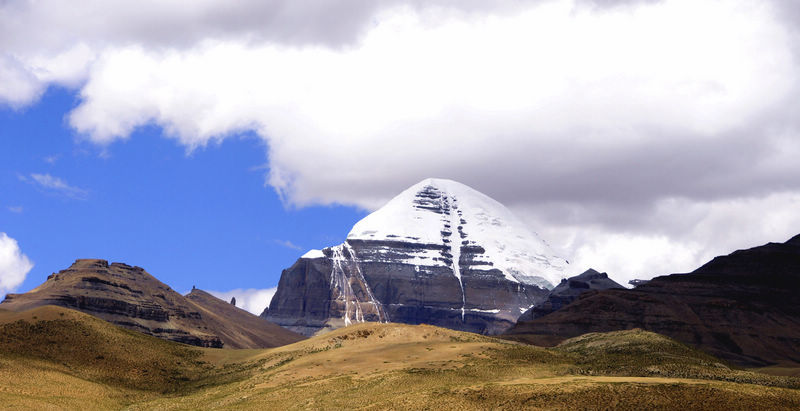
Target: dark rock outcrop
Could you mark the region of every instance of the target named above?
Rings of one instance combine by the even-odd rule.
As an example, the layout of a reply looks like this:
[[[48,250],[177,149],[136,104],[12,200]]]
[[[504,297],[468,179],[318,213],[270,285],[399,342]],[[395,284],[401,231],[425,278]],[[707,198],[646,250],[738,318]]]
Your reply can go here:
[[[560,284],[550,291],[547,300],[540,304],[535,305],[519,317],[517,321],[529,321],[544,316],[560,309],[576,300],[579,296],[585,292],[593,290],[620,289],[625,288],[609,278],[607,273],[601,273],[591,268],[581,274],[562,280]]]
[[[453,181],[429,179],[406,190],[382,208],[359,222],[341,245],[309,252],[282,273],[276,294],[262,316],[280,325],[302,334],[309,335],[363,321],[396,322],[411,324],[425,323],[460,330],[486,334],[497,334],[511,327],[521,313],[532,305],[544,301],[552,286],[548,279],[559,279],[566,262],[550,254],[548,246],[497,202],[467,187]]]
[[[56,305],[84,312],[123,327],[165,339],[202,347],[257,348],[273,347],[297,341],[303,337],[229,304],[195,288],[186,298],[174,291],[141,268],[97,259],[83,259],[75,262],[70,268],[50,275],[44,283],[28,293],[7,295],[0,308],[15,311],[22,311],[45,305]]]
[[[578,300],[558,311],[531,321],[521,321],[506,334],[508,338],[540,345],[552,345],[568,338],[591,332],[601,332],[639,328],[663,334],[737,364],[754,366],[785,363],[800,364],[800,235],[784,243],[771,243],[716,258],[689,274],[675,274],[656,278],[631,290],[590,291],[581,295]]]
[[[447,267],[427,267],[398,262],[375,261],[368,256],[386,248],[386,244],[348,240],[345,245],[323,250],[323,256],[316,258],[301,258],[291,267],[283,272],[275,295],[263,316],[269,320],[304,335],[311,335],[323,329],[333,329],[360,321],[397,322],[409,324],[430,324],[454,329],[487,334],[497,334],[512,326],[521,308],[545,300],[548,290],[537,286],[510,282],[497,270],[461,270],[464,297],[458,280]],[[412,245],[392,244],[394,251]],[[467,253],[461,258],[469,258]]]

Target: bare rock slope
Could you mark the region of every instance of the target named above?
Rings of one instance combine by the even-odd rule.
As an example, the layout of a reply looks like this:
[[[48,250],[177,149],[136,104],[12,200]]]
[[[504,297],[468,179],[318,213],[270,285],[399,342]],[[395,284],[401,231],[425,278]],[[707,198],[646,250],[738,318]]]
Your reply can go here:
[[[80,259],[67,269],[50,275],[44,283],[28,293],[7,295],[0,308],[15,311],[22,311],[41,306],[50,305],[65,307],[84,312],[123,327],[165,339],[203,347],[250,348],[264,348],[278,346],[300,341],[303,337],[196,289],[185,297],[171,289],[141,268],[97,259]]]

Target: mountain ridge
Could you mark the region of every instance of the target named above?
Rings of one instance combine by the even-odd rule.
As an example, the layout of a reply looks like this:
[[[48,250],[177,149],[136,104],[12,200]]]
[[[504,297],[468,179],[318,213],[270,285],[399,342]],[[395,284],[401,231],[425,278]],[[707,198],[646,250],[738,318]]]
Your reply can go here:
[[[551,290],[547,298],[543,303],[535,305],[529,309],[519,317],[517,321],[527,321],[535,319],[556,311],[576,300],[582,293],[594,290],[601,290],[614,288],[623,289],[624,287],[613,280],[605,272],[601,273],[591,268],[582,273],[572,277],[562,279],[561,283]]]
[[[633,289],[592,291],[583,294],[573,303],[545,316],[529,321],[520,321],[507,332],[507,338],[539,345],[552,345],[564,339],[591,332],[603,332],[639,328],[665,335],[737,364],[749,366],[762,366],[786,363],[792,366],[800,364],[800,253],[800,236],[796,236],[784,243],[770,243],[715,258],[690,273],[657,277]]]

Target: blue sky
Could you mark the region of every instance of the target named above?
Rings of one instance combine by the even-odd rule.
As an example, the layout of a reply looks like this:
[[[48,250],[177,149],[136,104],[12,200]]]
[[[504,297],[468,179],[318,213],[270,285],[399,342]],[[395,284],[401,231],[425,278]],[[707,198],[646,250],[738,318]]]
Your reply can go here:
[[[153,126],[140,128],[128,140],[100,146],[81,140],[65,123],[64,117],[76,104],[76,94],[62,88],[52,88],[36,105],[20,110],[0,108],[0,228],[15,240],[35,265],[17,292],[24,292],[43,282],[50,273],[66,268],[77,258],[99,258],[141,266],[176,290],[187,291],[194,285],[203,289],[268,288],[277,285],[281,270],[288,267],[309,248],[320,248],[341,242],[353,224],[366,213],[353,207],[334,206],[284,207],[274,190],[265,184],[265,153],[261,140],[244,134],[190,152],[173,140],[163,137],[161,128]],[[48,175],[60,179],[75,190],[44,187],[31,178],[31,174]]]

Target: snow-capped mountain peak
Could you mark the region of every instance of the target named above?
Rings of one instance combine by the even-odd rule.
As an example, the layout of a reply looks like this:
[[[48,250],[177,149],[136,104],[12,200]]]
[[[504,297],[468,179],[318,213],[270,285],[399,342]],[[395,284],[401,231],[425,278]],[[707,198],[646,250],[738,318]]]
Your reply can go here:
[[[365,240],[394,241],[418,244],[449,245],[455,261],[459,261],[458,245],[482,247],[485,251],[472,262],[471,269],[496,268],[503,272],[508,280],[528,284],[533,284],[551,288],[563,278],[567,262],[552,251],[548,245],[531,230],[507,208],[495,200],[466,185],[451,180],[430,178],[412,186],[395,197],[382,207],[357,223],[349,233],[347,240]],[[440,261],[434,253],[413,256],[422,265],[430,265]],[[454,264],[454,274],[458,275],[458,265]]]
[[[379,209],[357,223],[342,244],[308,252],[282,273],[278,289],[264,317],[294,331],[308,335],[364,321],[395,322],[414,324],[424,323],[461,330],[489,334],[500,333],[512,326],[522,312],[546,299],[550,289],[561,280],[567,262],[554,254],[544,242],[502,204],[467,186],[450,180],[427,179],[407,189]]]

